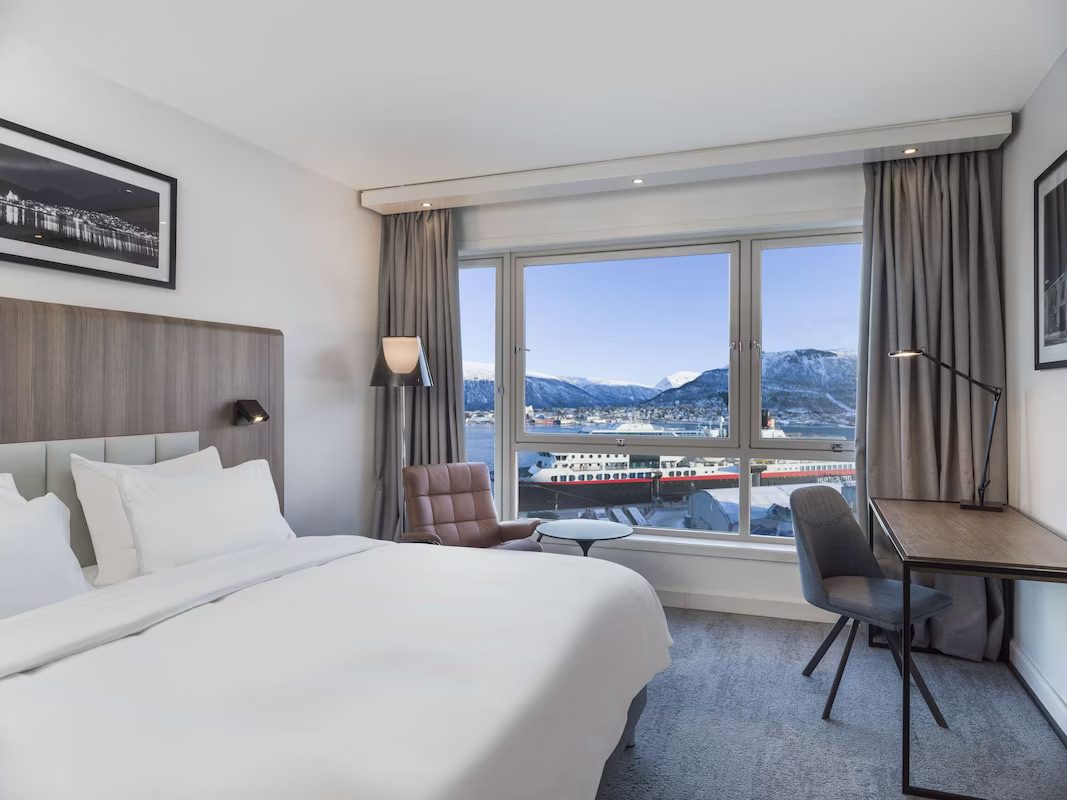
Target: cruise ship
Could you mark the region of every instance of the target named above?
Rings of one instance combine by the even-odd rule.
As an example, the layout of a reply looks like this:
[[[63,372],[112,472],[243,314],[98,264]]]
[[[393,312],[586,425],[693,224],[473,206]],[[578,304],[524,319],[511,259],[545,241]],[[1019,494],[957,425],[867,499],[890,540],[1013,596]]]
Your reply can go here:
[[[600,453],[564,453],[543,451],[528,469],[528,475],[520,477],[520,511],[527,511],[634,503],[646,503],[658,500],[681,500],[701,489],[738,486],[739,467],[733,459],[676,455],[636,455]],[[823,480],[846,480],[854,477],[854,464],[847,462],[769,460],[765,463],[754,462],[754,482],[760,484],[802,483]],[[593,433],[617,435],[634,434],[645,436],[684,437],[707,436],[705,432],[654,428],[649,425],[628,425]]]

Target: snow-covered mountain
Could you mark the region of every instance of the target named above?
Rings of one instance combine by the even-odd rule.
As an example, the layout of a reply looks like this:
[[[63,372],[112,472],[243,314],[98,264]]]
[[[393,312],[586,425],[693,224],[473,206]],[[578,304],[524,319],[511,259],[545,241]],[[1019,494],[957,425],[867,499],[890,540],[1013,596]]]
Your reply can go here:
[[[855,410],[857,356],[854,350],[801,349],[763,354],[762,405],[783,420],[851,420]],[[568,377],[531,373],[526,378],[526,404],[541,409],[572,409],[638,405],[657,406],[692,406],[707,409],[715,413],[724,413],[728,405],[729,377],[728,368],[723,367],[699,373],[678,372],[662,380],[658,386],[673,384],[663,389],[607,379]],[[493,365],[464,363],[465,404],[466,410],[489,410],[493,408],[495,387]]]
[[[567,377],[562,379],[569,383],[580,388],[598,400],[601,405],[614,406],[636,405],[658,395],[659,389],[643,385],[608,379]]]
[[[657,395],[658,391],[654,388],[610,379],[561,377],[531,371],[526,378],[526,404],[539,408],[583,408],[636,405]],[[493,365],[473,362],[464,362],[465,409],[470,410],[488,410],[493,409],[495,386]]]
[[[701,373],[694,371],[683,370],[672,373],[660,380],[655,386],[658,391],[664,391],[682,386],[690,382],[699,377]]]
[[[764,353],[762,361],[762,405],[783,419],[816,416],[831,418],[850,415],[855,410],[857,357],[855,350],[830,350],[803,349]],[[720,409],[726,407],[729,387],[728,369],[724,367],[704,372],[686,384],[663,392],[647,403],[656,406],[694,406]]]

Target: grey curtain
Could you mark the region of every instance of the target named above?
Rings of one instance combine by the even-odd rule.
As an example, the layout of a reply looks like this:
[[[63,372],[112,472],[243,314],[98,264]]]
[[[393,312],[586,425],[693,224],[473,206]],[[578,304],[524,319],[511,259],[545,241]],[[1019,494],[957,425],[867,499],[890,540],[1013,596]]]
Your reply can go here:
[[[376,388],[374,458],[376,478],[371,535],[396,540],[403,531],[398,505],[399,488],[396,449],[400,405],[398,392],[406,391],[406,464],[448,463],[463,460],[463,394],[458,293],[458,260],[452,213],[449,209],[385,216],[382,221],[378,302],[378,336],[421,336],[434,386],[430,388]]]
[[[887,353],[898,348],[919,347],[989,384],[1005,385],[1004,328],[1000,263],[1001,169],[999,152],[983,152],[867,164],[863,259],[864,273],[859,370],[859,393],[856,454],[860,498],[870,496],[954,501],[971,497],[981,469],[990,415],[991,396],[924,359],[889,360]],[[917,575],[915,580],[952,594],[954,606],[916,631],[916,644],[968,659],[997,658],[1004,633],[1003,585],[998,581],[965,576]],[[1006,498],[1006,435],[1001,414],[994,440],[987,500],[1002,501]],[[875,540],[884,567],[899,576],[900,568],[881,536]]]

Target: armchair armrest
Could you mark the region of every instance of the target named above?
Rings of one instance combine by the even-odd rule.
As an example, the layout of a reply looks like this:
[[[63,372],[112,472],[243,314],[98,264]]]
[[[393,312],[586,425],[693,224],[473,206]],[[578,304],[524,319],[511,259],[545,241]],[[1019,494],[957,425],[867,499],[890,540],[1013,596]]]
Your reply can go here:
[[[501,541],[509,541],[517,539],[527,538],[535,532],[537,527],[543,520],[535,518],[524,519],[505,521],[500,523],[500,533]]]
[[[403,533],[400,538],[400,543],[416,543],[436,545],[442,545],[442,541],[436,533],[429,531],[409,531]]]

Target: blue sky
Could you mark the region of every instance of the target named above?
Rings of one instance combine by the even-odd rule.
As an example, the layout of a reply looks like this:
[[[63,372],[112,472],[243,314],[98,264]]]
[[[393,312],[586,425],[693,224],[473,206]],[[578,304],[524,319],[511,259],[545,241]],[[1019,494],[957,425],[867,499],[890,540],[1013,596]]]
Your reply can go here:
[[[665,376],[680,370],[701,371],[726,365],[729,340],[729,255],[717,254],[537,266],[525,268],[527,365],[530,370],[557,375],[617,379],[652,385]],[[769,351],[808,347],[825,349],[857,346],[860,244],[770,249],[763,252],[763,346]],[[460,272],[460,295],[464,361],[494,362],[495,277],[492,269],[465,269]]]

